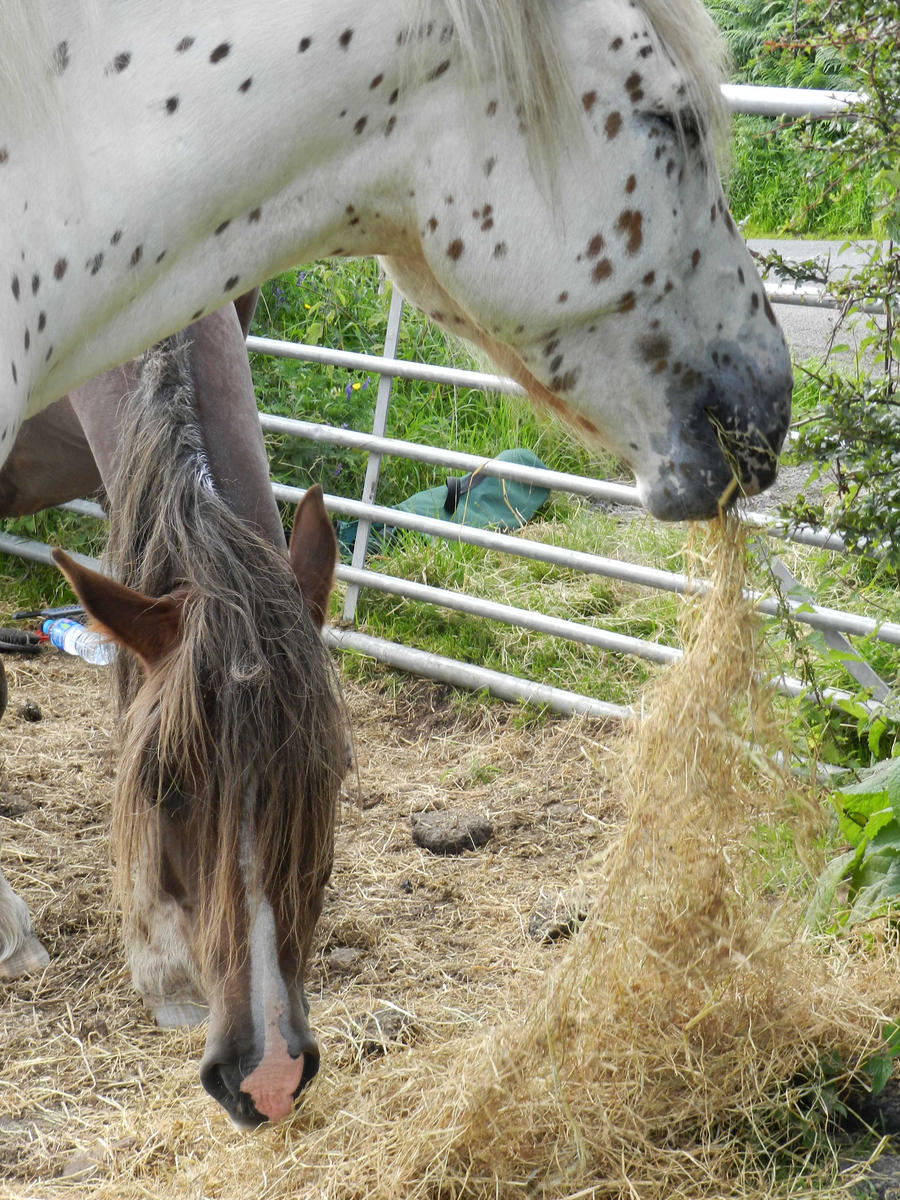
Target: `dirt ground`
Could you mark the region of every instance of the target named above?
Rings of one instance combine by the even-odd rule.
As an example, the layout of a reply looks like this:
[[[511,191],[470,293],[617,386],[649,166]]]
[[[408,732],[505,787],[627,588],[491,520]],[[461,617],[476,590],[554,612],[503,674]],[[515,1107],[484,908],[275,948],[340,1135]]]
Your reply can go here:
[[[345,692],[358,761],[345,786],[336,862],[307,985],[323,1062],[311,1105],[327,1119],[329,1089],[366,1069],[379,1056],[475,1030],[515,1011],[513,983],[544,972],[559,950],[577,900],[578,865],[605,847],[621,816],[606,772],[618,730],[582,720],[526,720],[520,708],[462,703],[445,687],[385,675],[369,685],[347,682]],[[117,769],[108,675],[77,660],[47,650],[36,659],[6,657],[11,700],[1,728],[4,768],[0,789],[2,865],[12,885],[27,901],[52,961],[43,974],[5,985],[0,996],[0,1199],[71,1196],[235,1197],[234,1158],[303,1152],[298,1122],[250,1135],[238,1133],[201,1088],[197,1074],[204,1033],[157,1030],[132,991],[109,904],[108,813]],[[412,816],[434,810],[476,815],[491,822],[491,838],[479,849],[440,857],[413,843]]]

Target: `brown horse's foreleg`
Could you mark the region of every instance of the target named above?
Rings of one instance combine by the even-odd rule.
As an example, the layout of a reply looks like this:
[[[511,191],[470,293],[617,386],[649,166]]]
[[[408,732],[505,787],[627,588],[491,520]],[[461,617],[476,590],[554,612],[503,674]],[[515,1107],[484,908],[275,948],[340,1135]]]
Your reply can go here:
[[[189,329],[193,341],[191,364],[195,385],[195,401],[213,476],[220,492],[233,512],[279,548],[286,548],[280,515],[272,494],[268,466],[241,322],[235,305],[230,305],[206,317]],[[242,319],[248,322],[249,296],[243,299]]]
[[[233,302],[244,338],[248,336],[260,295],[260,289],[256,288],[239,297]]]
[[[22,424],[10,455],[0,470],[0,517],[19,517],[102,491],[104,478],[110,482],[117,467],[118,409],[139,383],[139,359],[96,378]],[[255,289],[193,327],[194,348],[192,365],[197,379],[198,407],[209,445],[214,476],[234,489],[237,511],[280,544],[284,539],[274,503],[265,495],[259,500],[262,477],[268,475],[244,343],[257,305],[260,289]]]

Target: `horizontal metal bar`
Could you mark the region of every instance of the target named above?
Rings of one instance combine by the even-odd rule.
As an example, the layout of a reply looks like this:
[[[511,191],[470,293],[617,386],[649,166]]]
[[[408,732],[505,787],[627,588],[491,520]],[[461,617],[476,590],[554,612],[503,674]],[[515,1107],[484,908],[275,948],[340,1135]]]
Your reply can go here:
[[[376,505],[370,505],[340,497],[325,495],[326,509],[355,517],[368,517],[385,525],[505,552],[520,557],[530,558],[685,596],[709,591],[710,583],[684,575],[537,542],[523,538],[443,521]],[[752,590],[745,592],[748,598],[763,615],[778,616],[785,604],[794,618],[815,628],[832,629],[858,636],[873,636],[888,643],[900,645],[900,624],[878,621],[818,605],[803,605],[788,600],[782,603]],[[276,484],[272,487],[276,498],[297,504],[304,494],[303,489]]]
[[[49,545],[3,532],[0,536],[0,553],[5,553],[31,561],[55,567],[51,554],[52,549]],[[97,570],[101,569],[101,565],[98,559],[73,551],[69,551],[70,556],[82,565]]]
[[[826,293],[823,287],[816,285],[796,285],[766,283],[765,287],[766,295],[773,304],[833,310],[841,310],[846,307],[846,302]],[[875,315],[884,315],[886,307],[883,301],[874,301],[858,306],[859,311]]]
[[[851,110],[864,100],[863,94],[857,92],[747,85],[723,84],[721,90],[730,111],[750,115],[797,117],[811,116],[818,117],[853,115]]]
[[[76,499],[59,505],[58,508],[79,515],[103,520],[107,520],[107,515],[104,509],[100,505],[95,502],[82,499]]]
[[[403,529],[547,562],[591,573],[611,576],[629,582],[676,592],[702,591],[705,585],[691,580],[686,576],[607,558],[584,552],[537,542],[528,539],[410,513],[384,506],[367,504],[347,498],[325,494],[326,509],[356,518],[368,517],[387,526]],[[273,492],[277,499],[297,504],[304,494],[304,489],[274,483]]]
[[[633,716],[633,710],[628,707],[598,700],[573,692],[534,682],[479,666],[466,663],[350,630],[326,626],[322,633],[327,646],[335,649],[355,651],[399,669],[476,691],[485,690],[505,700],[543,705],[566,715],[584,715],[604,719],[626,720]]]
[[[593,498],[641,507],[637,487],[614,482],[593,480],[582,476],[514,463],[410,442],[261,412],[260,423],[264,430],[302,437],[315,442],[321,442],[405,458],[464,471],[521,482],[549,489],[560,490]]]
[[[543,613],[440,588],[366,569],[338,566],[337,577],[347,582],[423,602],[586,644],[611,652],[634,655],[664,665],[682,658],[683,652],[679,649],[566,619],[553,617]]]
[[[846,553],[848,549],[846,543],[838,534],[806,525],[793,527],[780,518],[742,508],[739,501],[737,512],[739,519],[744,523],[752,526],[769,536],[840,553]]]
[[[684,652],[680,649],[569,620],[551,617],[542,613],[507,605],[365,569],[341,565],[337,569],[338,578],[360,587],[368,587],[387,593],[484,618],[594,646],[609,652],[633,655],[661,665],[668,665],[682,658]],[[809,684],[785,674],[775,679],[773,686],[782,693],[794,698],[807,695],[811,690]],[[850,692],[834,688],[824,688],[821,694],[826,703],[834,707],[841,701],[851,699]]]
[[[514,381],[502,376],[454,368],[447,368],[374,355],[353,353],[324,347],[249,336],[245,341],[250,352],[338,366],[348,370],[361,371],[487,391],[524,396],[525,390]]]

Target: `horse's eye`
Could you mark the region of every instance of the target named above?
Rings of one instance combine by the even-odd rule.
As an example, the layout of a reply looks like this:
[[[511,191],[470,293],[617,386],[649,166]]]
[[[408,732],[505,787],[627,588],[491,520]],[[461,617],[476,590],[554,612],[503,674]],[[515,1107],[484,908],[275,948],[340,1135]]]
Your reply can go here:
[[[702,137],[702,132],[696,112],[690,108],[684,108],[677,111],[659,111],[652,114],[653,118],[658,124],[662,125],[675,136],[681,138],[690,145],[697,145]]]

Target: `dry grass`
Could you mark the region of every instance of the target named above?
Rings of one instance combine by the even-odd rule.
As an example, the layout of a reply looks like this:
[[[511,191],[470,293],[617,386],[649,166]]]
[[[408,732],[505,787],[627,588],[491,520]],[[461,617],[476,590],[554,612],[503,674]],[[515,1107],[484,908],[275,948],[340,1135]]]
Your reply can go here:
[[[786,891],[762,886],[748,830],[760,816],[812,822],[814,812],[765,761],[749,764],[739,742],[749,732],[772,744],[751,685],[754,632],[736,592],[742,573],[740,547],[724,536],[709,550],[722,582],[697,631],[696,652],[647,694],[642,732],[628,751],[598,725],[562,721],[525,729],[495,706],[478,718],[455,708],[447,691],[411,681],[391,695],[350,685],[348,700],[357,735],[360,807],[347,804],[310,987],[324,1070],[292,1122],[251,1136],[236,1133],[200,1089],[195,1075],[203,1035],[156,1031],[131,994],[104,905],[108,878],[103,831],[111,772],[101,674],[57,657],[15,667],[6,734],[8,783],[4,794],[30,791],[35,807],[2,825],[10,880],[26,895],[54,959],[42,979],[15,983],[0,1008],[0,1034],[8,1054],[0,1095],[0,1197],[34,1197],[335,1197],[705,1197],[846,1196],[849,1181],[804,1143],[803,1108],[815,1102],[814,1069],[824,1055],[838,1055],[850,1070],[875,1047],[884,1011],[897,1010],[897,987],[879,953],[824,952],[798,934],[798,909]],[[412,845],[408,817],[430,807],[474,808],[492,817],[496,834],[484,851],[438,860]],[[533,908],[581,879],[594,898],[591,920],[568,946],[539,946],[527,933]],[[45,722],[27,727],[14,712],[31,694],[45,707]]]

